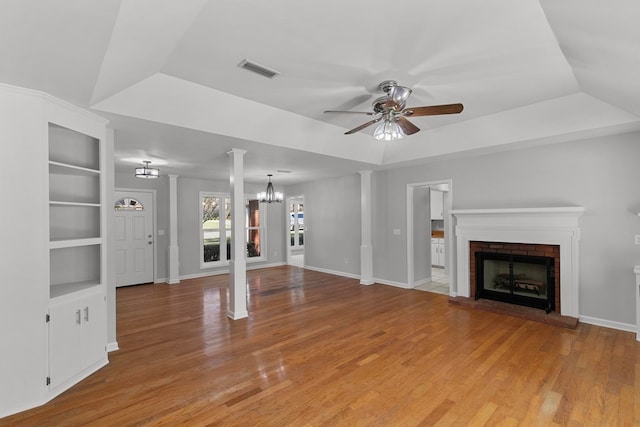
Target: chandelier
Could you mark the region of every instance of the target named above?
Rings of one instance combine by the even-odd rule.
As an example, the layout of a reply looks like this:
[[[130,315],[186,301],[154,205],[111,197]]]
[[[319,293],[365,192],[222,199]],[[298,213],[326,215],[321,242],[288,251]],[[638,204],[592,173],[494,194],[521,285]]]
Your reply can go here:
[[[265,192],[261,192],[257,194],[257,198],[259,202],[268,203],[275,203],[273,202],[279,203],[283,201],[283,194],[280,192],[275,192],[271,180],[272,174],[268,174],[269,180],[268,184]]]

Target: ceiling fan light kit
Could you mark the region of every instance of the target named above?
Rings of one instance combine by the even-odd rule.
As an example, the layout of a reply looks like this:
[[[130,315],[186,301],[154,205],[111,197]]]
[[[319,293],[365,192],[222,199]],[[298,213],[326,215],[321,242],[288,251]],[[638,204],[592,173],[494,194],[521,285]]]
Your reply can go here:
[[[373,135],[376,140],[390,141],[404,138],[405,134],[404,133],[396,121],[392,120],[384,120],[378,125],[374,131]]]
[[[432,115],[455,114],[462,112],[463,108],[462,103],[405,108],[406,103],[413,90],[399,85],[393,80],[385,80],[378,85],[378,89],[388,95],[375,99],[372,105],[374,112],[361,112],[328,110],[324,113],[338,113],[361,114],[378,117],[344,133],[347,135],[355,133],[379,122],[373,134],[375,139],[389,141],[404,138],[402,137],[416,133],[421,130],[406,118]]]

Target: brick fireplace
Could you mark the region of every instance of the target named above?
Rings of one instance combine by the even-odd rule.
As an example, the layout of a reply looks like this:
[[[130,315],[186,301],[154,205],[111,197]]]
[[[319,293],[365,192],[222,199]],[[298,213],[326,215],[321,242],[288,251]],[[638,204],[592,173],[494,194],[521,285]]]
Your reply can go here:
[[[478,281],[481,278],[476,277],[478,269],[477,262],[477,254],[495,254],[508,256],[531,257],[550,260],[550,265],[553,269],[553,284],[548,285],[554,289],[548,289],[549,293],[553,298],[553,311],[561,312],[560,285],[560,245],[536,244],[515,243],[501,242],[488,242],[470,241],[470,294],[477,298],[479,294],[477,287]],[[535,292],[540,296],[540,292],[533,284],[523,290]]]
[[[475,253],[480,249],[487,252],[502,250],[515,255],[528,254],[552,257],[555,270],[554,286],[556,298],[555,311],[562,315],[575,318],[579,318],[579,277],[579,247],[580,231],[578,220],[585,208],[579,207],[554,207],[545,208],[491,209],[457,210],[451,211],[455,219],[456,249],[456,259],[455,276],[452,296],[467,297],[475,297]]]

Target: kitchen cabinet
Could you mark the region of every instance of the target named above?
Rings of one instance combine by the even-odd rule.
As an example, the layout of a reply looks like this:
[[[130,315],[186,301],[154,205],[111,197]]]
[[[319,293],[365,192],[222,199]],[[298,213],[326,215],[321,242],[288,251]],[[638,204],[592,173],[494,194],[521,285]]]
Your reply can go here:
[[[444,192],[436,190],[430,189],[430,208],[431,220],[440,220],[444,219],[443,211],[444,207]]]
[[[444,238],[431,238],[431,260],[432,266],[445,267],[445,258],[446,260],[444,245]]]

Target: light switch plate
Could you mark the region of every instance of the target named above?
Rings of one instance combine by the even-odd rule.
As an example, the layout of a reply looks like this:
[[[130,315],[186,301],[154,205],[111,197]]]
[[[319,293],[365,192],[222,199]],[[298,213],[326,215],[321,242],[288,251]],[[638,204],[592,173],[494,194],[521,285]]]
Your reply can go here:
[[[636,245],[640,245],[640,235],[635,235],[635,243]]]

